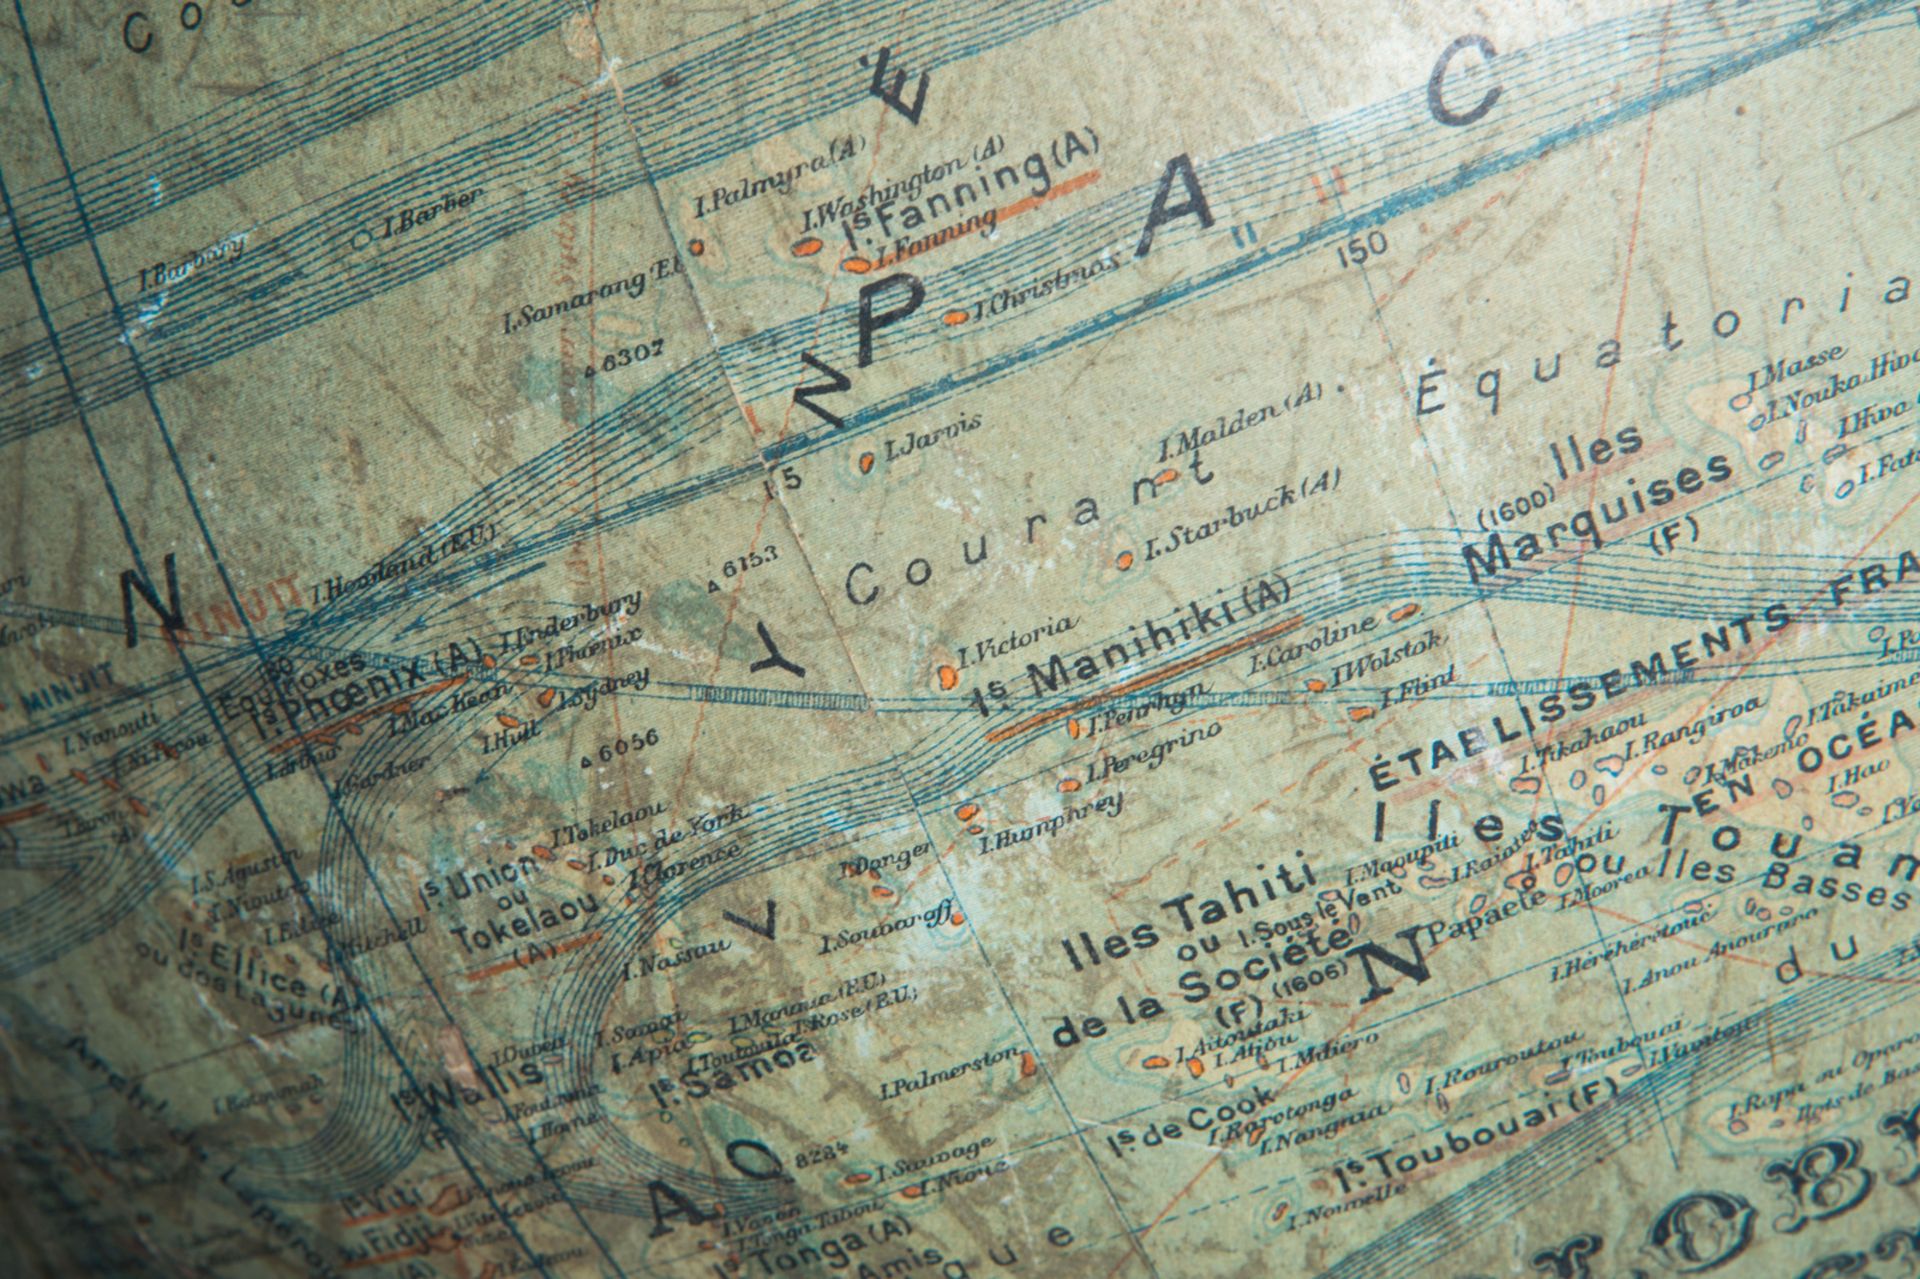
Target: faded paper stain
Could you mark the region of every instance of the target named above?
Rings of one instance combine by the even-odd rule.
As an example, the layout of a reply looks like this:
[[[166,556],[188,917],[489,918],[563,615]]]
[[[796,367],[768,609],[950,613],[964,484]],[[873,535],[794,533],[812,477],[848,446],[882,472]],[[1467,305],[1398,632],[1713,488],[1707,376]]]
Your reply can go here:
[[[1192,1276],[1912,1276],[1920,1265],[1917,796],[1920,356],[1912,12],[1889,4],[1514,4],[1481,9],[1098,5],[693,7],[598,5],[21,7],[0,56],[0,175],[12,234],[0,240],[0,846],[9,1275],[458,1276]]]

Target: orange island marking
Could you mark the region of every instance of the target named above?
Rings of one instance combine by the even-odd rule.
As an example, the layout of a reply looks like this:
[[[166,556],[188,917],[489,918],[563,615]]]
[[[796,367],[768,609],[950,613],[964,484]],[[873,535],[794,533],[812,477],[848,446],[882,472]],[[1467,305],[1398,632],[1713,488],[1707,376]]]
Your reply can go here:
[[[21,809],[0,815],[0,827],[34,817],[46,811],[48,807],[47,802],[41,801],[29,805]]]
[[[358,732],[361,723],[381,713],[404,714],[415,700],[465,683],[470,677],[464,674],[438,681],[419,690],[352,714],[339,721],[310,730],[294,737],[269,746],[270,752],[279,753],[315,740],[330,743],[341,733]]]
[[[1103,173],[1098,169],[1093,169],[1055,184],[1044,194],[1028,196],[1001,209],[996,216],[996,225],[1009,219],[1036,208],[1046,202],[1072,193],[1100,179]]]
[[[1304,614],[1295,616],[1198,654],[1176,661],[1165,667],[1139,675],[1107,691],[1091,695],[1074,703],[1037,714],[1015,724],[989,731],[985,737],[988,742],[997,743],[1064,718],[1076,716],[1108,700],[1181,676],[1187,672],[1230,656],[1242,650],[1293,630],[1304,622]]]
[[[465,973],[467,980],[482,980],[514,968],[524,968],[543,959],[557,956],[601,940],[603,934],[597,929],[589,933],[554,945],[542,952],[509,959]]]
[[[1040,207],[1044,204],[1082,189],[1101,178],[1102,170],[1094,169],[1055,184],[1044,194],[1030,195],[1005,206],[994,213],[994,228],[1015,217]],[[937,232],[909,245],[906,251],[889,254],[884,249],[877,261],[858,256],[846,258],[840,265],[843,271],[863,275],[877,268],[891,267],[939,247],[956,242],[965,237],[957,235],[943,237],[943,233]],[[949,325],[961,322],[948,320]]]

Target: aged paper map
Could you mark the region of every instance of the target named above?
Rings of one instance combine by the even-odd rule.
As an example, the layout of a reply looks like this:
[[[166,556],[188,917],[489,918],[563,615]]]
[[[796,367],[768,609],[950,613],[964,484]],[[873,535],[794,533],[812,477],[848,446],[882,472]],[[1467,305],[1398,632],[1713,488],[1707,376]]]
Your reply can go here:
[[[1268,1277],[1916,1279],[1920,1274],[1920,9],[1903,0],[1312,0],[683,3],[679,0],[3,0],[0,35],[0,1077],[5,1106],[0,1275],[266,1279]]]

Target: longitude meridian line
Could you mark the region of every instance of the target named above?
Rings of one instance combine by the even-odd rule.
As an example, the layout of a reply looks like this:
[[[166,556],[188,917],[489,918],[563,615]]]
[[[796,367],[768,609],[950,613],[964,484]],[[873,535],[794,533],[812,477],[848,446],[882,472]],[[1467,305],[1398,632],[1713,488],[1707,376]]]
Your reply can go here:
[[[1186,1195],[1198,1180],[1198,1174],[1194,1179],[1190,1179],[1185,1187],[1170,1200],[1160,1214],[1150,1223],[1142,1229],[1142,1233],[1149,1231],[1167,1219],[1178,1219],[1167,1216],[1173,1209],[1173,1205]],[[1375,318],[1380,325],[1380,334],[1385,338],[1388,343],[1388,351],[1392,352],[1392,340],[1386,337],[1386,330],[1384,330],[1384,319],[1380,318],[1379,302],[1375,302]],[[1225,1151],[1220,1154],[1215,1154],[1206,1167],[1202,1169],[1202,1173],[1225,1157]],[[1181,1218],[1187,1218],[1187,1216],[1192,1216],[1192,1212],[1199,1212],[1204,1209],[1204,1205],[1202,1208],[1194,1208],[1194,1210],[1188,1210],[1187,1214],[1181,1214]],[[1348,1030],[1357,1025],[1357,1015],[1355,1019],[1348,1022]],[[1510,681],[1513,675],[1513,671],[1510,665],[1507,669],[1507,675]],[[1369,296],[1374,293],[1371,287],[1371,280],[1367,280],[1367,288],[1369,288]],[[1313,134],[1313,136],[1317,136],[1315,129],[1309,129],[1303,133]],[[1448,509],[1450,509],[1450,515],[1452,515],[1452,499],[1448,499]],[[1336,194],[1334,194],[1334,202],[1338,203],[1338,188],[1336,188]],[[1365,279],[1365,269],[1361,269],[1361,278]],[[1298,104],[1298,92],[1296,92],[1296,104]],[[1496,634],[1496,645],[1498,645],[1498,634]],[[1428,450],[1428,460],[1432,456]],[[1442,497],[1446,497],[1443,489],[1442,491]],[[1438,472],[1436,472],[1436,480],[1438,480]],[[1293,1076],[1298,1078],[1298,1072]],[[1398,363],[1398,358],[1395,362]]]
[[[186,654],[176,647],[175,651],[219,736],[223,746],[268,836],[309,912],[317,921],[320,917],[304,879],[298,873],[268,816],[255,788],[240,763],[238,753]],[[147,576],[143,558],[109,474],[88,416],[80,404],[79,393],[66,363],[63,349],[56,336],[51,343],[74,403],[98,471],[138,570]],[[412,1086],[418,1090],[417,1080],[381,1021],[364,989],[356,981],[355,993],[370,1022]],[[457,1142],[451,1142],[456,1154],[468,1173],[488,1197],[490,1203],[543,1274],[547,1274],[537,1255],[519,1239],[518,1229],[502,1211],[491,1190],[468,1163]],[[36,305],[47,325],[51,323],[32,263],[21,244],[23,270],[36,299]],[[339,948],[326,926],[322,925],[319,930],[327,941],[330,959],[341,961],[337,965],[344,974],[349,970],[344,951]],[[0,206],[4,207],[15,238],[19,242],[18,222],[13,217],[13,205],[0,172]]]
[[[1637,247],[1658,112],[1657,108],[1648,112],[1635,197],[1634,211],[1622,273],[1620,295],[1614,327],[1614,341],[1620,339],[1631,286],[1631,272]],[[1572,638],[1584,557],[1576,558],[1568,583],[1567,613],[1556,679],[1564,682],[1567,657]],[[1664,70],[1671,36],[1673,0],[1668,0],[1661,17],[1661,40],[1650,93],[1657,94],[1664,79]],[[1680,1161],[1658,1093],[1650,1095],[1674,1169],[1680,1171]],[[1608,370],[1599,419],[1601,434],[1605,434],[1619,368],[1617,363]],[[1635,1036],[1639,1033],[1611,956],[1606,961],[1616,996]],[[1583,900],[1598,937],[1605,935],[1590,892]],[[1598,489],[1599,476],[1596,470],[1587,487],[1589,501]],[[1541,771],[1543,785],[1551,796],[1551,784],[1544,766]],[[1575,872],[1587,888],[1586,875],[1576,865]],[[1644,1066],[1646,1055],[1643,1048],[1635,1046]]]
[[[1658,1103],[1659,1099],[1657,1095],[1652,1096],[1652,1103],[1656,1111],[1656,1114],[1660,1115],[1662,1122],[1663,1132],[1665,1128],[1665,1121],[1664,1112],[1660,1108]],[[1590,909],[1590,913],[1594,913],[1595,907],[1594,909],[1593,904],[1590,899],[1588,903]],[[1854,556],[1848,558],[1850,563],[1854,558],[1856,560],[1861,552],[1856,552]],[[1651,117],[1649,123],[1649,132],[1651,132]],[[1644,158],[1643,154],[1643,175],[1645,165]],[[1671,1151],[1671,1139],[1669,1136],[1669,1145]],[[1600,940],[1605,941],[1605,937],[1603,934]],[[1610,959],[1609,964],[1611,970],[1612,965]],[[1641,1055],[1644,1060],[1644,1052],[1642,1052]],[[1909,502],[1908,505],[1911,506],[1913,502]],[[1750,665],[1753,663],[1750,662],[1746,665]],[[1676,1167],[1677,1165],[1677,1156],[1676,1158]],[[1762,481],[1765,482],[1771,482],[1769,481]],[[1364,267],[1363,269],[1363,275],[1364,273]],[[1871,545],[1871,539],[1869,543]],[[1881,531],[1884,532],[1884,529]]]
[[[679,246],[672,239],[672,225],[666,221],[666,208],[660,199],[659,182],[653,175],[653,169],[647,160],[647,153],[639,141],[639,130],[626,103],[626,95],[618,77],[618,67],[613,63],[619,57],[609,51],[609,47],[599,28],[599,14],[593,5],[583,1],[580,5],[580,17],[584,17],[593,32],[593,45],[597,51],[605,74],[618,120],[626,126],[626,132],[634,144],[634,156],[642,172],[638,184],[645,187],[653,199],[653,206],[660,216],[660,229],[664,230],[678,257]],[[601,567],[601,593],[607,593],[607,552],[605,548],[606,531],[596,527],[599,522],[599,446],[599,435],[589,442],[589,470],[593,479],[593,505],[595,529],[592,534]],[[693,279],[690,274],[687,278],[687,293],[693,302],[693,307],[708,335],[708,348],[714,352],[714,364],[722,377],[726,381],[726,368],[720,361],[712,333],[712,326],[708,325],[705,311],[699,302],[699,295],[693,286]],[[722,1173],[708,1145],[707,1164],[707,1176],[714,1181],[722,1181]],[[703,700],[699,705],[699,711],[695,712],[695,742],[699,737],[699,726],[707,717],[708,701]],[[673,1008],[679,1008],[678,987],[669,973],[666,982]],[[732,610],[739,600],[739,592],[745,588],[745,580],[741,580],[733,592],[733,603],[728,610],[728,622],[732,622]],[[622,786],[628,798],[628,805],[632,805],[632,785],[628,780],[628,774],[622,770]],[[679,804],[685,785],[685,772],[682,772],[682,780],[674,792],[674,803]],[[618,731],[618,699],[614,699],[611,706],[614,711],[614,730]],[[591,352],[593,315],[588,314],[588,345]],[[597,381],[589,390],[589,421],[591,421],[591,398],[597,394]],[[723,881],[700,893],[704,898],[708,891],[728,886],[729,881]],[[595,133],[595,143],[591,149],[593,156],[599,155],[599,134]],[[647,1149],[662,1162],[670,1163],[667,1157]],[[690,361],[684,367],[690,371],[696,366]],[[614,126],[614,139],[620,136],[619,128]],[[589,253],[591,253],[591,230],[588,231]],[[606,660],[612,662],[612,652],[610,648]],[[714,674],[718,674],[718,660],[714,665]],[[694,904],[690,901],[681,908],[690,908]],[[755,540],[758,540],[758,523],[755,527]],[[642,840],[636,832],[636,846]],[[600,124],[595,116],[595,132]],[[690,756],[687,765],[690,769],[693,761]],[[764,519],[764,507],[762,507],[762,519]],[[642,1145],[634,1140],[634,1146]],[[659,901],[655,901],[655,906],[659,906]]]
[[[75,180],[73,168],[55,117],[22,0],[12,0],[49,129],[92,256],[111,305],[115,323],[124,330],[125,319]],[[245,612],[184,471],[163,413],[132,342],[125,346],[141,383],[142,390],[200,533],[229,597],[247,632],[256,656],[264,666],[267,653]],[[259,795],[185,652],[175,649],[204,706],[219,733],[237,775],[266,832],[314,919],[321,918],[304,878],[295,867]],[[324,774],[309,742],[301,746],[336,818],[356,854],[369,881],[396,926],[399,921],[355,831],[340,808],[337,789]],[[447,1142],[464,1168],[486,1195],[492,1208],[541,1275],[549,1275],[542,1255],[527,1243],[514,1219],[501,1208],[492,1190],[475,1169],[458,1139]],[[122,531],[142,575],[151,581],[90,423],[85,427],[88,441],[122,527]],[[558,1183],[530,1135],[526,1137],[527,1148],[560,1195],[618,1274],[625,1275],[603,1242],[584,1219],[578,1206]],[[418,1088],[417,1079],[375,1012],[363,988],[355,987],[371,1021],[412,1087]],[[402,942],[448,1024],[465,1038],[436,984],[427,975],[409,939]],[[77,412],[86,420],[79,393],[63,355],[60,364]],[[481,1077],[507,1114],[508,1120],[525,1135],[526,1130],[484,1073]],[[34,293],[48,328],[50,343],[58,348],[59,340],[45,312],[45,299],[35,282]],[[331,958],[345,958],[328,925],[317,928],[327,942]],[[9,217],[25,268],[28,257],[8,201]],[[283,691],[275,683],[275,690],[284,710],[289,710]],[[446,1120],[435,1116],[443,1134],[448,1136]]]
[[[610,531],[602,526],[602,452],[614,442],[601,432],[593,432],[584,444],[585,468],[590,489],[591,512],[588,525],[598,564],[601,599],[611,599],[607,585],[606,542]],[[600,36],[594,0],[583,0],[576,6],[591,28],[616,108],[625,116],[624,102],[604,42]],[[587,262],[594,262],[599,198],[588,202]],[[597,170],[600,153],[600,111],[593,112],[593,140],[587,149],[589,165],[596,171],[596,180],[589,185],[597,188]],[[589,308],[586,323],[589,372],[595,362],[596,342],[594,331],[598,308]],[[590,381],[587,390],[586,422],[591,423],[599,419],[595,410],[601,381]],[[633,787],[630,770],[623,765],[620,771],[623,801],[628,811],[633,809]],[[724,1184],[722,1173],[707,1144],[706,1175],[711,1181]],[[682,1008],[677,985],[669,973],[667,1002],[677,1017]],[[616,740],[622,737],[619,697],[608,698]],[[643,154],[638,156],[642,171],[641,184],[652,186],[652,178]],[[648,1149],[629,1135],[628,1142],[672,1167],[668,1159]],[[615,662],[615,650],[608,648],[605,655],[609,677]],[[644,838],[636,832],[634,839],[636,859],[644,850]],[[568,370],[562,368],[559,378],[564,386]],[[596,86],[587,85],[584,92],[592,94]],[[658,1207],[658,1196],[651,1196],[651,1202]],[[610,1005],[617,994],[610,993],[608,999]],[[595,1149],[605,1149],[607,1143],[602,1142]]]
[[[645,155],[642,148],[637,147],[637,133],[636,135],[636,152],[639,152],[639,159],[641,159],[641,163],[645,163]],[[649,188],[655,192],[655,201],[659,206],[659,193],[653,184],[649,183]],[[614,96],[618,97],[618,81],[612,81],[612,86],[614,86]],[[601,52],[605,53],[605,44],[601,44]],[[660,211],[662,214],[662,221],[664,221],[664,206]],[[585,15],[591,20],[591,11]],[[595,40],[597,40],[597,29],[595,29]],[[764,461],[762,461],[762,471],[764,471]],[[722,373],[724,373],[724,367],[722,367]]]
[[[658,183],[648,159],[645,147],[641,144],[638,127],[627,104],[624,89],[619,80],[619,68],[614,64],[619,55],[612,54],[601,32],[596,6],[588,0],[581,0],[580,15],[590,26],[594,42],[610,93],[621,121],[626,125],[626,132],[632,140],[635,156],[642,175],[638,184],[646,189],[652,200],[652,207],[659,214],[660,227],[676,250],[677,258],[681,247],[674,238],[672,227],[659,193]],[[722,380],[728,382],[731,391],[730,379],[726,378],[724,362],[720,359],[712,328],[689,274],[687,280],[687,291],[696,315],[707,335],[707,346],[714,359],[715,366]],[[603,591],[604,595],[604,530],[600,529],[599,509],[598,460],[600,439],[597,434],[590,444],[592,450],[590,467],[594,482],[595,515],[591,525],[596,546],[600,548]],[[710,703],[703,699],[697,705],[693,735],[689,743],[689,757],[673,795],[674,803],[679,805],[686,782],[687,772],[692,766],[692,752],[697,742]],[[720,1182],[721,1176],[709,1146],[706,1160],[708,1177]],[[678,987],[669,975],[666,982],[673,1008],[679,1009]],[[744,588],[744,579],[736,588],[729,607],[726,621],[730,625],[733,608],[737,605],[740,590]],[[683,368],[692,376],[699,377],[697,371],[701,356],[695,355]],[[678,1166],[667,1156],[647,1149],[649,1154],[672,1166]],[[714,675],[718,675],[720,648],[724,647],[724,626],[722,643],[717,646]],[[728,886],[729,880],[702,891],[701,895]],[[636,852],[642,851],[643,836],[635,833]],[[689,900],[680,909],[689,909],[693,904]],[[763,462],[760,468],[762,475],[768,469]],[[657,893],[653,907],[660,908]],[[646,1150],[637,1139],[632,1144]],[[591,351],[591,328],[588,345]],[[627,775],[622,771],[623,785]],[[641,62],[651,60],[643,56]]]
[[[1109,1204],[1127,1232],[1136,1252],[1156,1279],[1159,1273],[1151,1257],[1139,1243],[1131,1222],[1085,1136],[1086,1127],[1067,1103],[1040,1049],[987,951],[975,925],[969,931],[980,957],[1037,1064],[1045,1073],[1048,1086],[1069,1125],[1069,1135],[1077,1137],[1085,1157],[1106,1190]],[[776,484],[773,501],[781,508],[784,522],[793,536],[830,626],[839,640],[842,651],[866,701],[869,716],[877,718],[874,700],[845,636],[836,625],[821,582],[792,513],[787,507],[782,488]],[[673,226],[646,157],[646,149],[632,116],[623,109],[622,114],[628,119],[635,146],[647,176],[645,184],[652,193],[664,227],[671,237]],[[888,765],[899,783],[909,808],[927,839],[937,844],[921,805],[899,764],[897,754],[889,758]],[[720,354],[717,338],[712,323],[706,323],[707,330],[719,373],[738,403],[745,404]],[[943,857],[938,860],[950,892],[957,905],[961,903],[960,894]],[[768,460],[756,440],[750,440],[755,460],[761,463],[763,471],[770,471],[779,463]],[[706,310],[691,273],[688,278],[689,290],[702,317],[706,319]],[[618,98],[621,91],[616,77],[611,80]],[[879,161],[876,149],[868,174]],[[881,124],[886,121],[885,107],[881,111]],[[789,417],[793,408],[790,403],[787,410]],[[607,47],[601,42],[603,56]],[[594,28],[598,43],[598,25]],[[783,421],[782,435],[786,429]]]
[[[1398,373],[1402,367],[1370,274],[1364,262],[1356,267],[1371,302],[1375,321],[1395,369]],[[1414,428],[1424,444],[1436,487],[1446,505],[1448,516],[1456,528],[1463,527],[1451,495],[1442,478],[1435,451],[1426,441],[1426,434],[1416,413],[1413,422]],[[1518,681],[1486,596],[1483,592],[1478,600],[1509,683],[1517,686]],[[1621,990],[1612,958],[1607,958],[1607,963],[1614,990],[1630,1030],[1637,1036],[1640,1030]],[[1655,1098],[1655,1109],[1670,1156],[1678,1169],[1679,1161],[1665,1115]],[[1586,901],[1588,917],[1594,929],[1596,941],[1604,942],[1606,935],[1589,897]],[[1650,154],[1652,125],[1659,108],[1653,105],[1648,111],[1648,144],[1643,156],[1641,179],[1643,192],[1646,172],[1645,157]],[[1671,20],[1672,0],[1668,0],[1662,19],[1662,50],[1661,61],[1663,66],[1666,36]],[[1653,85],[1648,94],[1650,101],[1660,93],[1661,73],[1657,66]],[[1550,779],[1546,778],[1543,769],[1543,784],[1549,799],[1559,806]],[[1412,400],[1405,373],[1399,373],[1403,399]],[[1336,185],[1332,195],[1335,204],[1344,212],[1342,196]],[[1624,283],[1621,309],[1624,310]],[[1636,205],[1636,227],[1639,211]],[[1576,869],[1584,882],[1586,877]],[[1640,1053],[1644,1064],[1645,1053]]]

